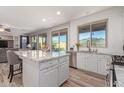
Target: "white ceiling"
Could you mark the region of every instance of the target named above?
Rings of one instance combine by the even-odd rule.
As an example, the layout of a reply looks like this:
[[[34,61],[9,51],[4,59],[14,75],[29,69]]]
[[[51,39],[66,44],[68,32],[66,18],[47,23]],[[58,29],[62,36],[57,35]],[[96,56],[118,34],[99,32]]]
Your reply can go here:
[[[14,7],[6,6],[1,6],[0,9],[0,24],[6,25],[14,29],[20,29],[14,31],[22,31],[22,33],[27,33],[33,31],[37,29],[42,29],[47,28],[58,25],[63,23],[68,22],[77,18],[81,17],[104,10],[105,9],[110,8],[107,6],[26,6],[12,6]],[[61,11],[61,15],[56,15],[57,10],[58,11]],[[44,18],[46,19],[46,22],[42,22],[43,17]]]

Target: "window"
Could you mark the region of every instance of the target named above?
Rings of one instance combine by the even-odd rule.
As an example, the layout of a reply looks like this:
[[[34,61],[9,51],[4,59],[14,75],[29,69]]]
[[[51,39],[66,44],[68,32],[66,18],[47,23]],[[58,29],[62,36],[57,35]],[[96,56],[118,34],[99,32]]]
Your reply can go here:
[[[91,37],[90,32],[90,25],[86,25],[88,26],[84,26],[80,28],[79,29],[79,43],[80,43],[82,47],[87,47],[87,43],[90,39],[90,35]]]
[[[52,52],[53,52],[58,54],[59,50],[59,33],[52,33]]]
[[[106,38],[107,34],[107,29],[106,31],[107,25],[107,21],[101,21],[99,22],[94,23],[84,26],[80,26],[79,29],[79,42],[81,45],[81,47],[87,47],[88,43],[89,42],[90,42],[90,46],[92,47],[105,48],[107,45],[107,36]]]
[[[42,49],[47,43],[47,35],[48,34],[44,33],[40,35],[39,34],[38,41],[39,41],[38,44],[39,49]]]
[[[33,36],[31,37],[32,47],[33,49],[37,49],[37,36]]]
[[[65,54],[67,49],[67,31],[65,28],[63,32],[63,30],[61,31],[56,32],[52,32],[52,52],[58,54]]]
[[[98,47],[102,48],[106,47],[106,22],[102,22],[102,23],[93,24],[92,27],[91,41],[92,48],[93,47]]]

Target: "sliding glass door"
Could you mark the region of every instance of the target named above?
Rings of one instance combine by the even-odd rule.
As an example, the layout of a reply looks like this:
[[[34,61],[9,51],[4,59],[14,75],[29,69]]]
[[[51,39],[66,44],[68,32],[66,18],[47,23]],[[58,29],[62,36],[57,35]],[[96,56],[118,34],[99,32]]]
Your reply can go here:
[[[60,55],[65,54],[68,46],[67,41],[68,41],[67,38],[67,29],[63,31],[61,31],[53,32],[52,35],[52,53],[57,54],[57,55],[60,54]]]
[[[45,33],[41,34],[40,34],[38,38],[38,44],[39,46],[38,45],[39,49],[40,49],[44,48],[47,43],[47,34]]]
[[[33,50],[37,49],[37,36],[33,36],[31,37],[31,41],[32,43],[31,42]]]
[[[59,45],[60,50],[60,54],[65,54],[67,50],[67,45],[68,47],[67,42],[67,31],[63,32],[60,32],[59,44],[60,46]]]
[[[53,32],[52,35],[52,53],[56,55],[60,54],[59,53],[59,33],[57,32]]]

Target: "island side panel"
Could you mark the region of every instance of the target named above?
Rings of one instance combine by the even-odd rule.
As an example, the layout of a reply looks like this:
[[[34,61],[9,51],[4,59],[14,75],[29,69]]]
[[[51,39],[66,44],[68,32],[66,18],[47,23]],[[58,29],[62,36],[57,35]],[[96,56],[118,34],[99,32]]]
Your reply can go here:
[[[38,87],[39,85],[39,63],[36,62],[32,60],[27,59],[23,59],[23,83],[24,87]]]

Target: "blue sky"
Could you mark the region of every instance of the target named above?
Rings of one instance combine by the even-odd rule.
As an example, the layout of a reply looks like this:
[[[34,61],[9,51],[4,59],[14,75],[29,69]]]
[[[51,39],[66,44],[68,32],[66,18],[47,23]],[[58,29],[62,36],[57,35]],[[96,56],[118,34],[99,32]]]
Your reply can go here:
[[[92,36],[94,38],[105,38],[105,31],[103,30],[104,31],[100,31],[96,33],[95,31],[93,36],[93,33]],[[82,39],[86,39],[90,37],[90,32],[85,32],[87,33],[81,33],[79,36],[80,41]]]

